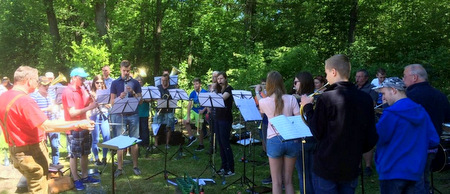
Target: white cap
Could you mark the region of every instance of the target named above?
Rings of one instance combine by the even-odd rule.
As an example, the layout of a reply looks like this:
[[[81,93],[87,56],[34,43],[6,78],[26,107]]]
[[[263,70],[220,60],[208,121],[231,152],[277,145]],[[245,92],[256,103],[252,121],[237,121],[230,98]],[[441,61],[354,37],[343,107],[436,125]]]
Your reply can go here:
[[[53,73],[51,72],[46,72],[45,75],[45,77],[50,78],[55,78]]]

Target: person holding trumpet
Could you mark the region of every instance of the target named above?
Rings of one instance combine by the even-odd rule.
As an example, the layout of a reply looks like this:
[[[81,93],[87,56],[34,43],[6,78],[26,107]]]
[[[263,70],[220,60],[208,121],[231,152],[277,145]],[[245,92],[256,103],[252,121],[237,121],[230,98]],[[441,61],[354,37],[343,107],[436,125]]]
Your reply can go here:
[[[347,56],[340,54],[331,57],[325,61],[325,66],[326,78],[330,85],[319,98],[318,96],[314,110],[313,97],[302,95],[301,100],[301,105],[304,106],[304,112],[307,118],[307,123],[313,135],[317,141],[316,152],[314,153],[313,178],[314,189],[316,193],[354,193],[357,185],[359,172],[359,166],[362,154],[372,149],[376,144],[378,137],[375,126],[375,119],[372,98],[366,93],[358,90],[354,84],[349,81],[351,65]]]
[[[49,165],[49,161],[47,148],[44,142],[45,132],[62,132],[72,129],[93,129],[93,123],[85,119],[74,121],[49,120],[46,114],[40,110],[37,104],[28,94],[34,91],[38,84],[38,70],[28,66],[21,66],[14,72],[14,87],[1,95],[0,108],[0,125],[5,135],[5,140],[9,146],[9,152],[15,168],[19,170],[27,179],[28,189],[29,193],[48,193],[48,185],[47,178]]]

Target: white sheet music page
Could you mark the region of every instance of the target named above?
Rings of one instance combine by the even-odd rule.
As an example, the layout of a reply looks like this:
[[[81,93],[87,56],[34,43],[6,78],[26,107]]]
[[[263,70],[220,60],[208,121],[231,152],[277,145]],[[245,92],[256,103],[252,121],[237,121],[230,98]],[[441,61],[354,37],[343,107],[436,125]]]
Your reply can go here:
[[[245,121],[257,121],[262,120],[261,114],[257,108],[254,99],[246,99],[234,98],[235,103],[236,105],[239,109]]]
[[[284,140],[288,140],[301,138],[303,137],[312,136],[312,135],[308,127],[302,121],[300,116],[293,116],[287,117],[284,115],[280,115],[278,116],[273,118],[269,120],[272,125],[278,132],[282,137]]]

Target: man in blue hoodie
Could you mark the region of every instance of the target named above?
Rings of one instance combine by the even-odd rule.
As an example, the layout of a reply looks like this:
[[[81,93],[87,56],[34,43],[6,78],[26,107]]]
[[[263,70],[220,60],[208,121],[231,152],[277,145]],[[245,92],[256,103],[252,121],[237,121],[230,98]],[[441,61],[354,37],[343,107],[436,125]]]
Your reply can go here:
[[[392,77],[387,79],[381,85],[372,89],[383,94],[383,101],[387,103],[391,106],[386,108],[376,126],[379,137],[377,144],[377,149],[375,157],[375,161],[380,181],[380,190],[381,194],[387,193],[391,194],[400,193],[426,193],[424,188],[420,191],[415,191],[415,186],[416,182],[422,181],[425,165],[427,161],[427,151],[429,147],[436,147],[439,143],[439,138],[434,126],[429,116],[423,107],[406,97],[406,86],[400,78]]]

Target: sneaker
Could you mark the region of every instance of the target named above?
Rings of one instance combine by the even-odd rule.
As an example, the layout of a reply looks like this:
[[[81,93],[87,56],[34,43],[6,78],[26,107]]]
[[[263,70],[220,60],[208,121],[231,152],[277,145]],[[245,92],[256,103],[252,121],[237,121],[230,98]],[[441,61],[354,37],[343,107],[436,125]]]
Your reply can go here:
[[[272,182],[271,176],[269,175],[270,176],[266,178],[261,181],[263,185],[264,184],[271,184]]]
[[[186,147],[190,147],[193,143],[197,141],[197,138],[195,137],[191,137],[193,138],[190,138]]]
[[[85,190],[85,187],[81,179],[74,181],[74,186],[76,189],[77,190],[82,191],[80,190]]]
[[[217,174],[221,176],[225,174],[225,170],[223,168],[217,171],[216,172]]]
[[[88,177],[81,179],[82,183],[89,183],[96,184],[100,182],[100,179],[96,179],[91,176],[88,176]]]
[[[117,169],[114,173],[114,177],[116,178],[121,175],[123,174],[123,173],[122,169]]]
[[[141,171],[138,167],[134,167],[133,170],[135,175],[141,175]]]
[[[203,151],[204,149],[204,145],[200,145],[194,150],[197,151]]]
[[[366,167],[364,171],[365,176],[370,177],[372,174],[372,169],[370,167]]]
[[[95,165],[97,166],[101,166],[104,164],[99,160],[98,159],[95,161]]]
[[[168,145],[165,146],[166,149],[170,149],[170,146]]]
[[[231,171],[229,171],[222,176],[227,177],[229,177],[235,175],[235,173]]]

